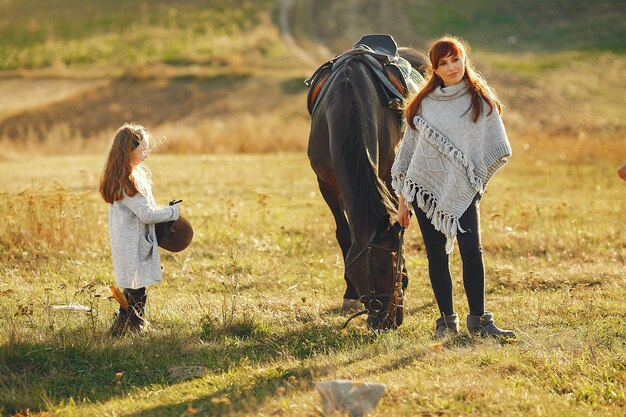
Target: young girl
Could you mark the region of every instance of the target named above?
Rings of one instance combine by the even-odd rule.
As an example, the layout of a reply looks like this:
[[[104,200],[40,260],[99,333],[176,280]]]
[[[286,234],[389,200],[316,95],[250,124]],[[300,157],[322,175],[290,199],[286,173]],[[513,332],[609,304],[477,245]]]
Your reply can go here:
[[[428,82],[406,108],[405,115],[408,125],[392,168],[393,188],[399,197],[398,222],[408,228],[410,220],[409,209],[413,208],[423,236],[428,259],[430,280],[441,315],[436,321],[436,337],[459,332],[459,320],[453,306],[452,283],[449,266],[449,255],[457,238],[463,265],[463,280],[469,306],[467,326],[471,333],[486,336],[515,337],[514,332],[500,329],[494,324],[492,313],[486,312],[484,298],[485,278],[480,233],[479,201],[491,177],[507,160],[512,151],[501,118],[502,105],[491,88],[471,64],[467,55],[469,50],[461,39],[453,36],[443,36],[432,45],[429,52],[433,73]]]
[[[121,287],[129,306],[120,308],[110,332],[114,337],[122,336],[128,331],[137,332],[142,330],[147,322],[144,319],[144,310],[147,298],[146,287],[162,281],[160,258],[155,230],[155,224],[179,219],[179,209],[177,204],[158,208],[151,191],[152,184],[149,171],[142,163],[148,156],[150,136],[142,126],[131,124],[126,124],[117,130],[101,178],[99,190],[104,200],[109,204],[109,226],[112,257],[117,286]]]

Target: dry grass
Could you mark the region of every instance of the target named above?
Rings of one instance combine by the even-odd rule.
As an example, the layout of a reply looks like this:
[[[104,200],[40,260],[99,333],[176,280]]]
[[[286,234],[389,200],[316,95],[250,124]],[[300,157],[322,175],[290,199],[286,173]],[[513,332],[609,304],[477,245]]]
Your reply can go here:
[[[309,121],[305,106],[306,92],[303,81],[313,70],[296,66],[290,69],[239,67],[237,71],[231,66],[219,71],[206,67],[174,67],[162,64],[153,66],[137,66],[119,78],[86,81],[82,72],[63,78],[43,80],[36,77],[33,81],[40,93],[27,100],[17,100],[0,115],[0,143],[3,147],[3,158],[19,158],[23,153],[52,154],[91,154],[105,152],[114,128],[126,120],[138,122],[171,139],[163,144],[161,151],[171,153],[260,153],[282,151],[302,151],[306,149]],[[623,138],[626,113],[623,100],[611,93],[621,81],[618,69],[625,58],[608,52],[597,56],[562,54],[550,59],[576,60],[577,71],[573,74],[568,67],[549,67],[536,74],[530,69],[539,67],[546,57],[540,54],[529,54],[516,57],[481,53],[476,55],[480,67],[497,90],[505,105],[505,122],[510,133],[519,137],[560,136],[592,141],[598,138],[614,138],[616,151],[620,152],[619,139]],[[0,86],[15,90],[17,81],[11,78],[0,81]],[[568,147],[566,153],[587,152],[586,147]],[[581,73],[585,73],[584,82],[577,83]],[[70,80],[75,80],[78,85],[72,86]]]
[[[319,399],[312,387],[319,380],[341,378],[387,383],[387,391],[376,412],[391,416],[422,414],[507,415],[620,415],[626,405],[623,331],[626,246],[618,227],[623,213],[623,184],[614,173],[624,143],[610,138],[512,137],[515,155],[490,186],[482,206],[489,306],[499,322],[520,334],[517,344],[503,345],[462,336],[436,344],[431,338],[435,309],[419,232],[411,229],[407,237],[410,281],[406,321],[398,332],[373,337],[358,320],[346,333],[338,330],[343,321],[337,309],[342,294],[341,263],[329,213],[317,191],[313,175],[303,153],[260,155],[154,155],[149,161],[155,178],[157,199],[183,198],[182,208],[195,225],[196,237],[190,249],[178,255],[164,254],[165,282],[151,289],[148,315],[154,326],[147,335],[116,342],[103,336],[115,306],[108,298],[107,287],[113,280],[108,249],[106,208],[95,192],[102,156],[42,157],[0,162],[0,175],[13,180],[2,185],[0,211],[10,219],[0,226],[0,322],[0,384],[5,411],[28,408],[66,416],[91,415],[176,416],[196,410],[196,415],[318,415]],[[458,313],[466,314],[458,255],[452,257]],[[51,311],[48,306],[73,302],[96,308],[94,313]],[[168,368],[200,366],[203,371],[182,379],[171,377]],[[485,390],[483,378],[498,389]]]

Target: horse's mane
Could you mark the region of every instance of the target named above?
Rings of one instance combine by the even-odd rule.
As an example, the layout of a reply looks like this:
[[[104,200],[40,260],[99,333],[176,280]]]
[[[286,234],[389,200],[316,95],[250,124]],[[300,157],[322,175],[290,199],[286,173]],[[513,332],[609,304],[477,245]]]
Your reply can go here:
[[[356,212],[360,213],[370,223],[376,222],[385,215],[396,212],[396,200],[391,194],[387,186],[379,176],[376,161],[372,161],[365,142],[371,133],[366,125],[368,118],[367,112],[373,111],[365,106],[360,95],[363,92],[354,85],[352,63],[361,61],[353,58],[342,69],[342,78],[338,78],[345,86],[346,98],[350,104],[351,124],[348,128],[349,134],[341,147],[341,161],[352,161],[354,165],[346,168],[348,180],[352,190],[352,206]],[[378,90],[373,100],[382,103],[378,96]],[[371,74],[366,68],[365,74]]]

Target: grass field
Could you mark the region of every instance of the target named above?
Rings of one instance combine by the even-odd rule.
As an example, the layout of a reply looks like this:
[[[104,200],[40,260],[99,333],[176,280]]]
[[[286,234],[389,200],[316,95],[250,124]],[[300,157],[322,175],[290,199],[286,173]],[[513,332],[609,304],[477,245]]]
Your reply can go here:
[[[73,0],[0,0],[0,230],[0,416],[81,416],[171,417],[212,416],[321,416],[321,402],[314,383],[338,378],[385,383],[386,391],[373,416],[624,416],[626,412],[626,239],[624,223],[626,185],[614,172],[626,159],[624,87],[624,5],[618,1],[460,2],[402,1],[395,9],[373,0],[287,2],[294,39],[321,62],[349,47],[363,32],[393,32],[400,43],[421,47],[445,30],[470,40],[477,65],[501,96],[514,155],[489,186],[481,206],[487,282],[487,306],[501,326],[516,330],[519,339],[507,344],[472,337],[465,331],[440,343],[433,338],[437,309],[428,279],[426,257],[418,228],[414,223],[405,238],[409,277],[404,324],[395,332],[373,335],[359,318],[341,332],[345,318],[339,308],[343,291],[343,262],[335,240],[333,220],[320,195],[305,153],[309,125],[303,80],[316,68],[296,58],[281,36],[276,17],[279,2],[249,0],[84,2]],[[182,210],[196,228],[193,244],[179,255],[162,252],[164,283],[150,288],[147,315],[153,326],[145,334],[114,341],[105,335],[116,308],[107,287],[114,283],[109,249],[107,207],[97,193],[98,178],[112,131],[130,119],[167,138],[149,161],[159,203],[183,198]],[[456,307],[461,318],[467,313],[458,250],[452,258]],[[92,313],[53,309],[72,302],[91,307]]]
[[[150,290],[148,317],[154,326],[147,334],[114,342],[104,335],[115,308],[106,288],[114,281],[108,251],[106,206],[95,192],[102,157],[88,156],[31,158],[0,163],[0,174],[13,180],[2,184],[0,210],[8,215],[0,228],[0,322],[0,402],[6,415],[17,409],[59,416],[319,415],[320,401],[312,386],[319,380],[346,378],[386,383],[387,391],[374,415],[563,415],[622,415],[626,406],[624,267],[626,248],[622,230],[624,185],[614,173],[622,143],[614,140],[514,139],[514,157],[490,187],[482,205],[488,308],[494,311],[499,322],[518,331],[519,341],[505,345],[461,335],[438,344],[431,338],[437,311],[428,282],[426,261],[418,229],[411,228],[407,239],[410,282],[405,322],[399,331],[376,336],[368,332],[363,321],[357,321],[345,331],[338,330],[345,319],[338,311],[343,291],[342,268],[330,215],[316,188],[314,177],[303,154],[154,156],[150,159],[158,201],[182,197],[183,212],[193,221],[196,233],[192,247],[178,255],[163,253],[165,281]],[[459,258],[453,257],[456,304],[461,316],[467,312],[460,276]],[[50,306],[73,302],[94,307],[93,313],[51,310]]]
[[[4,40],[0,51],[0,70],[9,70],[72,66],[85,67],[96,64],[114,70],[115,66],[126,67],[139,63],[163,62],[174,65],[187,65],[191,63],[210,63],[216,66],[227,64],[231,58],[238,59],[244,54],[252,65],[256,64],[255,57],[271,54],[273,48],[279,45],[270,33],[259,33],[256,29],[264,29],[267,25],[259,25],[260,19],[267,18],[272,3],[266,0],[251,2],[232,0],[213,0],[209,6],[204,1],[162,1],[94,2],[88,5],[76,0],[52,0],[42,4],[35,0],[16,1],[6,0],[0,3],[1,12],[0,27]]]

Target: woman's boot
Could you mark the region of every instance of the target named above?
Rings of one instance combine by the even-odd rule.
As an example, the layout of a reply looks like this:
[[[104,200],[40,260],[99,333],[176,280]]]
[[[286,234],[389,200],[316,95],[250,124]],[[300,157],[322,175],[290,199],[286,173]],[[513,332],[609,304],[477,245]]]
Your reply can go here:
[[[455,313],[451,315],[443,315],[436,320],[436,330],[435,337],[441,339],[448,335],[455,335],[459,333],[459,320],[458,315]]]
[[[486,312],[481,316],[467,315],[467,325],[468,329],[471,334],[477,334],[483,337],[494,337],[515,338],[516,336],[514,331],[500,329],[494,324],[492,312]]]

